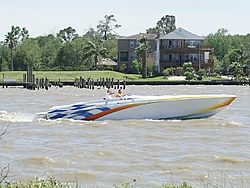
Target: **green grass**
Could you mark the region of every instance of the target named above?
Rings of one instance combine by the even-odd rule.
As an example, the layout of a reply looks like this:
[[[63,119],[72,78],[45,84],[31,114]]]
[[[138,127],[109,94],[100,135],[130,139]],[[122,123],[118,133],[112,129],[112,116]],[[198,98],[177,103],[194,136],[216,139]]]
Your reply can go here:
[[[75,78],[78,78],[83,77],[84,79],[91,78],[95,79],[105,78],[109,78],[120,79],[120,80],[124,78],[125,74],[113,71],[33,71],[33,73],[35,76],[35,78],[47,78],[51,81],[58,81],[59,79],[62,81],[74,81]],[[23,79],[23,75],[28,73],[25,71],[3,71],[5,72],[1,72],[0,75],[2,74],[2,77],[4,73],[4,78],[14,78],[18,81],[22,81]]]
[[[79,78],[81,77],[85,79],[90,78],[94,79],[95,80],[102,78],[114,78],[114,80],[120,80],[120,81],[126,78],[126,80],[137,81],[167,81],[172,82],[166,78],[163,77],[165,76],[148,77],[147,79],[142,79],[142,76],[139,74],[126,74],[114,71],[32,71],[35,76],[35,78],[47,78],[51,81],[58,81],[59,79],[62,81],[73,81],[76,79],[74,78]],[[0,72],[0,80],[1,82],[1,78],[13,78],[17,80],[18,81],[23,81],[23,75],[28,73],[25,71],[2,71],[4,72]],[[222,80],[226,80],[228,79],[222,78],[205,78],[201,81]]]
[[[114,78],[114,80],[122,80],[125,78],[127,79],[125,80],[140,81],[144,80],[149,81],[149,80],[156,81],[167,81],[167,79],[163,77],[165,76],[150,77],[146,79],[142,79],[142,76],[139,74],[126,74],[114,71],[32,71],[35,76],[35,78],[47,78],[51,81],[58,81],[59,79],[62,81],[73,81],[76,79],[74,78],[79,78],[81,77],[85,79],[89,78],[93,78],[95,80],[102,78]],[[28,73],[25,71],[3,71],[5,72],[0,72],[0,75],[5,78],[13,78],[17,80],[18,81],[22,81],[23,79],[23,75]]]

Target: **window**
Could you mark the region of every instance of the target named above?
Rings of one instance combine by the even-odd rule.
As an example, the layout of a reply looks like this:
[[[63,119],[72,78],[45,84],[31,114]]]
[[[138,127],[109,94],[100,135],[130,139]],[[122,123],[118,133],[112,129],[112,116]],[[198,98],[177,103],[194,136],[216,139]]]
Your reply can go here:
[[[190,46],[196,46],[196,41],[192,41],[191,39],[190,44]]]
[[[172,58],[172,54],[169,54],[169,59],[171,62]]]
[[[134,59],[134,53],[130,53],[130,59]]]
[[[194,60],[194,62],[197,62],[198,61],[197,56],[197,54],[193,54]]]
[[[128,61],[128,52],[120,52],[120,61]]]
[[[134,48],[134,41],[130,41],[130,48]]]
[[[193,61],[193,54],[190,54],[190,60]]]
[[[140,45],[140,42],[137,42],[137,47],[141,46]]]

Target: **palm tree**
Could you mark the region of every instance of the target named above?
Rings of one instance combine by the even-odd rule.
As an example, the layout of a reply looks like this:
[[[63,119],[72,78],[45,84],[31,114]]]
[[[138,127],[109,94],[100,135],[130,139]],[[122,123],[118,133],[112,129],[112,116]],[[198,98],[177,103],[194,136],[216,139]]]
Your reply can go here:
[[[8,45],[9,49],[10,47],[11,53],[11,69],[13,72],[13,50],[15,49],[18,42],[20,35],[19,37],[20,31],[20,27],[17,26],[17,27],[12,26],[11,31],[7,33],[8,34],[4,36],[6,37],[5,40],[5,44]]]
[[[27,37],[28,39],[29,35],[28,31],[25,27],[21,29],[19,26],[12,26],[11,29],[11,31],[6,34],[8,35],[5,35],[5,40],[4,44],[8,46],[11,51],[11,69],[13,72],[13,51],[16,47],[18,42],[19,42],[20,39],[21,42],[24,41]],[[21,36],[21,41],[20,38]]]
[[[142,38],[138,40],[140,44],[140,46],[135,49],[135,53],[141,57],[142,61],[142,78],[147,78],[147,62],[146,57],[147,59],[147,54],[150,50],[150,46],[147,43],[147,38],[146,36],[142,36]]]
[[[102,58],[106,58],[107,56],[108,50],[105,48],[98,48],[93,42],[89,41],[88,41],[86,45],[83,49],[85,53],[83,57],[83,60],[93,58],[94,60],[94,65],[96,69],[98,64],[98,63]]]

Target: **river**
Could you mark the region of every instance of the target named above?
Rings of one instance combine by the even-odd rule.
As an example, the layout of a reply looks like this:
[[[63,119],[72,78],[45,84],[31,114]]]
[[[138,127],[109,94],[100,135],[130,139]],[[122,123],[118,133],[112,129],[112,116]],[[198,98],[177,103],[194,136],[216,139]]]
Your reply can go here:
[[[190,120],[147,120],[99,121],[90,122],[66,120],[53,120],[35,119],[35,113],[47,111],[51,106],[69,104],[81,101],[97,100],[105,95],[105,89],[101,88],[93,90],[76,88],[71,86],[66,86],[62,88],[52,87],[47,90],[43,89],[37,90],[30,90],[12,87],[0,88],[0,125],[2,130],[9,125],[8,129],[0,141],[0,167],[2,168],[9,164],[9,175],[8,180],[25,182],[32,177],[54,176],[61,182],[76,180],[78,185],[85,187],[112,187],[112,185],[128,182],[137,187],[153,187],[160,186],[164,183],[171,185],[179,185],[184,181],[195,187],[209,187],[206,185],[224,185],[224,187],[249,187],[250,183],[250,101],[250,86],[208,86],[198,85],[156,86],[126,86],[124,93],[140,95],[185,94],[234,94],[238,97],[225,109],[211,118]]]

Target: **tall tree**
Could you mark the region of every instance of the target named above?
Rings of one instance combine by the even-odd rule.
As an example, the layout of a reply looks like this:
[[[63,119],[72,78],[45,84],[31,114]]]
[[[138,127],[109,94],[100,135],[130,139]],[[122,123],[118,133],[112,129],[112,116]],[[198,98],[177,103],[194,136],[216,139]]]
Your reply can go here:
[[[39,66],[39,70],[53,70],[53,68],[55,65],[57,58],[58,53],[63,45],[65,44],[63,43],[62,43],[60,39],[51,34],[50,34],[46,36],[39,36],[38,38],[38,42],[39,46],[41,49],[41,65]]]
[[[171,15],[166,15],[162,17],[160,21],[157,22],[156,27],[160,33],[167,34],[175,30],[176,29],[175,22],[176,21],[175,16]]]
[[[9,55],[8,47],[4,45],[0,45],[0,55],[1,71],[5,71],[9,70],[8,67],[8,63],[10,58]]]
[[[146,32],[149,34],[154,34],[159,33],[164,34],[164,35],[169,33],[175,30],[176,29],[176,25],[175,24],[176,20],[175,16],[171,15],[167,15],[163,16],[156,24],[156,27],[147,29]]]
[[[22,42],[29,37],[29,32],[24,26],[20,32],[21,39],[21,43]]]
[[[96,67],[97,69],[97,65],[99,61],[103,58],[106,58],[108,52],[106,48],[98,48],[93,42],[89,41],[88,41],[86,45],[86,47],[85,45],[83,49],[85,53],[85,54],[83,58],[83,60],[89,59],[93,58],[94,62],[95,69]]]
[[[101,43],[102,39],[102,37],[101,33],[100,33],[93,28],[91,28],[93,27],[89,28],[85,34],[84,33],[83,38],[87,41],[91,41],[95,43],[96,44],[97,44]]]
[[[76,31],[76,30],[71,27],[67,27],[69,28],[66,28],[62,30],[59,31],[59,33],[57,33],[57,37],[61,39],[62,42],[66,42],[71,41],[77,36]]]
[[[6,34],[5,37],[5,44],[8,45],[8,46],[11,51],[11,69],[13,72],[13,51],[16,47],[18,43],[18,41],[19,43],[21,38],[21,42],[22,41],[27,38],[28,38],[29,34],[28,35],[28,30],[26,30],[26,28],[21,29],[19,26],[12,26],[11,29],[11,31]]]
[[[227,29],[223,28],[222,29],[218,29],[216,33],[214,34],[210,34],[206,37],[205,41],[205,45],[208,45],[213,47],[213,51],[211,55],[215,55],[216,57],[219,61],[223,60],[223,59],[227,53],[231,50],[231,37],[228,32],[229,32]]]
[[[116,18],[115,20],[114,15],[105,15],[104,20],[101,20],[97,26],[98,32],[100,32],[102,35],[104,39],[105,40],[112,39],[114,36],[113,31],[114,33],[114,30],[119,28],[122,26],[118,24],[116,24]]]
[[[27,66],[31,66],[35,69],[33,70],[39,70],[39,69],[41,62],[41,49],[38,44],[38,39],[36,38],[29,38],[20,44],[16,50],[15,56],[14,58],[16,62],[19,62],[15,67],[16,70],[27,70]]]
[[[138,40],[140,44],[140,46],[135,49],[135,53],[141,57],[142,63],[142,78],[147,78],[147,62],[146,57],[147,59],[147,53],[151,52],[150,51],[150,47],[147,43],[147,38],[146,36],[142,36],[142,38]]]
[[[247,57],[244,52],[243,46],[240,47],[242,48],[231,50],[228,54],[228,58],[230,63],[229,68],[232,73],[233,71],[234,76],[240,75],[247,74]]]
[[[62,70],[87,70],[87,68],[82,66],[83,58],[84,54],[83,49],[85,45],[85,43],[83,39],[81,38],[77,38],[70,42],[68,42],[63,44],[58,53],[56,62],[56,66]]]

